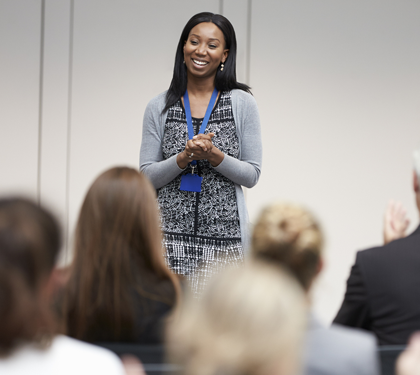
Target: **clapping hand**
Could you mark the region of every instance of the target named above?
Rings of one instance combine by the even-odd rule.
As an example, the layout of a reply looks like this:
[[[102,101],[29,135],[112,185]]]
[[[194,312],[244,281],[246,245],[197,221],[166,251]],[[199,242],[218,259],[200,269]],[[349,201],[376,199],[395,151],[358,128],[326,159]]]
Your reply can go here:
[[[394,202],[392,199],[388,204],[385,214],[384,219],[384,243],[386,244],[394,240],[405,237],[407,229],[409,225],[409,220],[406,216],[406,211],[400,202]]]
[[[125,355],[121,358],[122,360],[123,365],[126,375],[146,375],[146,373],[144,369],[142,364],[138,358],[133,355]]]
[[[410,339],[409,344],[406,349],[399,357],[396,364],[396,370],[397,375],[420,375],[420,333],[416,332]]]

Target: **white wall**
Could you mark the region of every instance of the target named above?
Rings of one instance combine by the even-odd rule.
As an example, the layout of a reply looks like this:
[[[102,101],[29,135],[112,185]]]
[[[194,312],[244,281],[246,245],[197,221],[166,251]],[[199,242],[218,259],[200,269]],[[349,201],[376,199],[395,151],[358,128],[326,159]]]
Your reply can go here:
[[[323,225],[327,236],[326,266],[315,296],[316,309],[327,320],[332,319],[341,302],[347,276],[357,250],[381,243],[382,214],[389,198],[401,199],[408,209],[413,225],[418,223],[411,188],[411,151],[420,144],[420,3],[409,1],[358,0],[348,1],[317,0],[293,1],[259,0],[252,3],[251,83],[260,108],[263,126],[264,166],[262,178],[256,188],[249,191],[248,198],[250,215],[254,219],[261,206],[275,199],[290,200],[304,204],[317,214]]]
[[[0,7],[0,165],[0,193],[9,193],[14,192],[29,195],[36,199],[39,168],[38,152],[39,140],[40,55],[41,45],[41,1],[16,0],[12,1],[0,0]]]
[[[410,184],[411,172],[410,150],[420,145],[420,3],[412,1],[356,0],[351,1],[275,0],[156,0],[147,2],[138,0],[0,0],[0,194],[13,192],[29,194],[53,208],[63,223],[66,235],[72,233],[83,196],[93,179],[106,168],[120,163],[137,167],[144,107],[150,99],[168,87],[171,77],[176,46],[181,30],[191,15],[204,10],[224,13],[234,24],[238,41],[238,79],[250,83],[259,105],[263,128],[264,156],[263,172],[259,185],[247,192],[250,217],[254,221],[261,207],[273,200],[290,200],[304,204],[315,212],[322,222],[327,237],[326,268],[314,294],[315,308],[326,321],[330,321],[339,306],[355,251],[381,242],[382,213],[389,198],[401,199],[407,207],[414,226],[417,221]],[[66,246],[63,253],[65,262],[70,247]]]

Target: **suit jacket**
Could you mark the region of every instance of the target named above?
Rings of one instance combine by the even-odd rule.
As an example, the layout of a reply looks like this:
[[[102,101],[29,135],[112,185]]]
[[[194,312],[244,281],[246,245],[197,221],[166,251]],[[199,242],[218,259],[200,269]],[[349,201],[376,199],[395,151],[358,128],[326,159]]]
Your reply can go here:
[[[343,303],[333,322],[353,327],[359,327],[373,332],[377,337],[379,345],[405,345],[413,332],[420,329],[420,225],[412,234],[402,239],[396,240],[386,245],[358,252],[347,283],[347,288]]]
[[[311,316],[308,332],[306,338],[306,349],[304,355],[304,375],[377,375],[380,373],[379,368],[379,362],[376,347],[376,340],[373,334],[359,330],[333,325],[328,328],[324,326],[315,318]]]

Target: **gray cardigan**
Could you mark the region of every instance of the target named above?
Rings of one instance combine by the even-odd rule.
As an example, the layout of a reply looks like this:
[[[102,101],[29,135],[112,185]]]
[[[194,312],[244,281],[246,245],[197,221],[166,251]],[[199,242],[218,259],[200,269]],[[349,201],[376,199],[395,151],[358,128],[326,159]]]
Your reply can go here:
[[[247,250],[248,240],[248,217],[242,185],[248,188],[255,186],[258,181],[261,172],[262,154],[262,146],[259,113],[256,102],[253,96],[241,90],[231,90],[233,116],[235,120],[240,147],[238,159],[225,155],[223,161],[214,169],[235,183],[238,210],[240,221],[243,248]],[[164,160],[162,154],[162,143],[167,112],[161,113],[165,105],[166,91],[151,100],[148,104],[144,113],[142,140],[140,152],[140,169],[150,180],[156,190],[170,182],[183,171],[176,162],[176,155]]]

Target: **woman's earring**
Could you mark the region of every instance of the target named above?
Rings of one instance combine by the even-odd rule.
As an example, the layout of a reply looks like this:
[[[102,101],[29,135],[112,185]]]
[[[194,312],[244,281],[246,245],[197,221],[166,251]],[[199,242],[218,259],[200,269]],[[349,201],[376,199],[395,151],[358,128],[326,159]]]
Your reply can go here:
[[[183,60],[183,64],[185,64],[185,60]]]
[[[220,71],[223,71],[224,67],[224,63],[221,63],[221,66]]]

